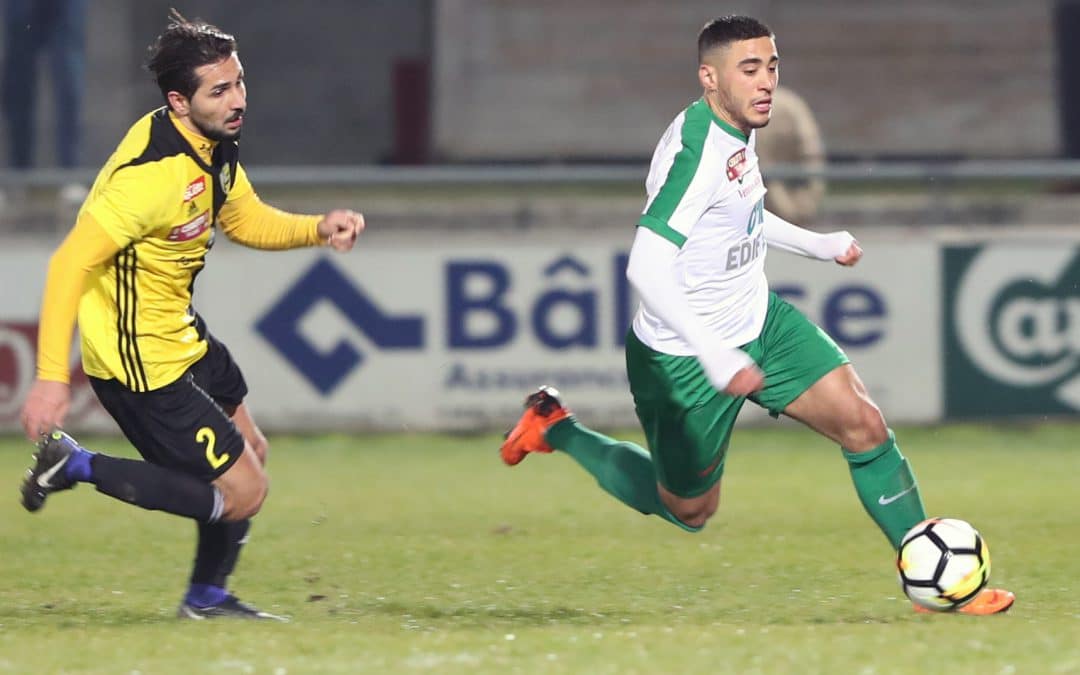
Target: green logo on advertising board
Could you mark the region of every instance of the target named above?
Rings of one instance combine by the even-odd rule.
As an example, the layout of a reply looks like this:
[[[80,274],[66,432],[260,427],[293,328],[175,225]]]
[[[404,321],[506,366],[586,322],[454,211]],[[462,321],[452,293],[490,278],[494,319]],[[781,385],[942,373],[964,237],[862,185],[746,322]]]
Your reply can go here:
[[[1050,244],[995,244],[982,247],[946,248],[944,252],[945,412],[948,417],[1075,414],[1080,411],[1080,246],[1066,243]]]

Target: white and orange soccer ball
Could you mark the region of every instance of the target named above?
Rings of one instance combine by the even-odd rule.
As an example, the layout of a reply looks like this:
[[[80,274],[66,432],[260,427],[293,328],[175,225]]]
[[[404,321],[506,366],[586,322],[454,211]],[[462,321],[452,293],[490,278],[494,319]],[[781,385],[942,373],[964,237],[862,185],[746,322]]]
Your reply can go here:
[[[917,605],[934,611],[945,612],[960,608],[975,598],[988,582],[990,573],[990,555],[985,541],[976,529],[966,521],[950,518],[930,518],[914,526],[903,538],[898,553],[897,562],[900,583],[907,597]]]

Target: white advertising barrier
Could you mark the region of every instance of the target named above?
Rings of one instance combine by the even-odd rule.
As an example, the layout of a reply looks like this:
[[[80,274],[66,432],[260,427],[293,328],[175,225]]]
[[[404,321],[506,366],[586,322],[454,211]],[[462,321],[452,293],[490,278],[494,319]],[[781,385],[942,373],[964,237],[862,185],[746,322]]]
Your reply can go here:
[[[846,352],[871,395],[890,423],[936,421],[942,417],[942,363],[940,341],[940,245],[929,241],[908,242],[860,237],[865,257],[853,268],[798,257],[774,249],[768,254],[767,271],[771,288],[793,303],[833,337]]]
[[[225,242],[215,248],[197,282],[196,306],[214,334],[227,344],[244,371],[251,391],[248,399],[261,425],[269,429],[300,430],[354,429],[403,430],[502,429],[517,417],[524,394],[541,383],[558,385],[583,422],[603,427],[636,425],[625,379],[622,343],[635,303],[623,273],[629,238],[607,231],[561,243],[563,236],[519,235],[494,238],[436,233],[428,237],[367,236],[355,252],[342,256],[325,251],[253,252]],[[865,263],[853,269],[806,260],[774,250],[767,266],[772,286],[830,332],[850,355],[871,392],[892,421],[929,421],[941,418],[939,267],[936,245],[867,240]],[[32,377],[36,315],[49,249],[8,247],[0,256],[4,287],[0,316],[0,426],[17,429],[17,411]],[[108,419],[95,406],[86,382],[77,378],[71,428],[108,428]],[[743,417],[750,423],[764,419],[749,403]]]

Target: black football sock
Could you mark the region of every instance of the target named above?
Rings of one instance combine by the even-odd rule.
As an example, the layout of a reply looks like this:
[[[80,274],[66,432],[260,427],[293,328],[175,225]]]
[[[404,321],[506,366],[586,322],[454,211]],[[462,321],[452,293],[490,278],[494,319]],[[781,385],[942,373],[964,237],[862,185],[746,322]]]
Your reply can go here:
[[[238,522],[198,523],[198,542],[191,580],[191,584],[204,584],[226,588],[227,579],[234,569],[238,560],[241,548],[246,541],[251,522],[248,518]]]
[[[227,597],[227,580],[235,568],[241,548],[246,542],[251,520],[245,520],[237,522],[198,523],[198,539],[195,559],[186,601],[197,606],[207,606],[219,603]]]
[[[125,502],[150,510],[158,510],[204,522],[215,522],[221,517],[224,507],[223,499],[216,487],[187,474],[143,461],[112,457],[98,453],[92,459],[92,481],[98,491]]]

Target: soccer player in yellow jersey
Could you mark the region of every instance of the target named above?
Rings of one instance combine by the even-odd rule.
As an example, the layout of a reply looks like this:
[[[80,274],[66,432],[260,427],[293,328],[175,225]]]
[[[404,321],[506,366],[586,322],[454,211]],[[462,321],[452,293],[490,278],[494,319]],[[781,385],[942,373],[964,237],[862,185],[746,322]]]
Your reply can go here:
[[[227,616],[270,619],[279,618],[240,602],[225,586],[254,517],[267,494],[268,483],[264,468],[268,445],[243,401],[248,390],[241,372],[223,344],[214,338],[192,306],[192,289],[219,227],[227,237],[252,248],[279,249],[324,245],[348,252],[365,225],[361,214],[335,209],[320,217],[285,213],[260,202],[238,160],[238,143],[246,110],[246,87],[234,37],[203,21],[189,21],[174,12],[166,29],[151,46],[148,66],[168,104],[136,121],[101,170],[71,230],[50,260],[40,318],[37,376],[20,415],[27,437],[38,442],[37,458],[22,486],[22,503],[30,512],[40,509],[48,495],[83,482],[93,483],[98,491],[137,506],[191,518],[198,524],[198,543],[190,583],[178,616],[199,619]],[[76,315],[80,331],[83,366],[101,403],[145,461],[117,458],[86,450],[60,430],[70,401],[68,357]]]

